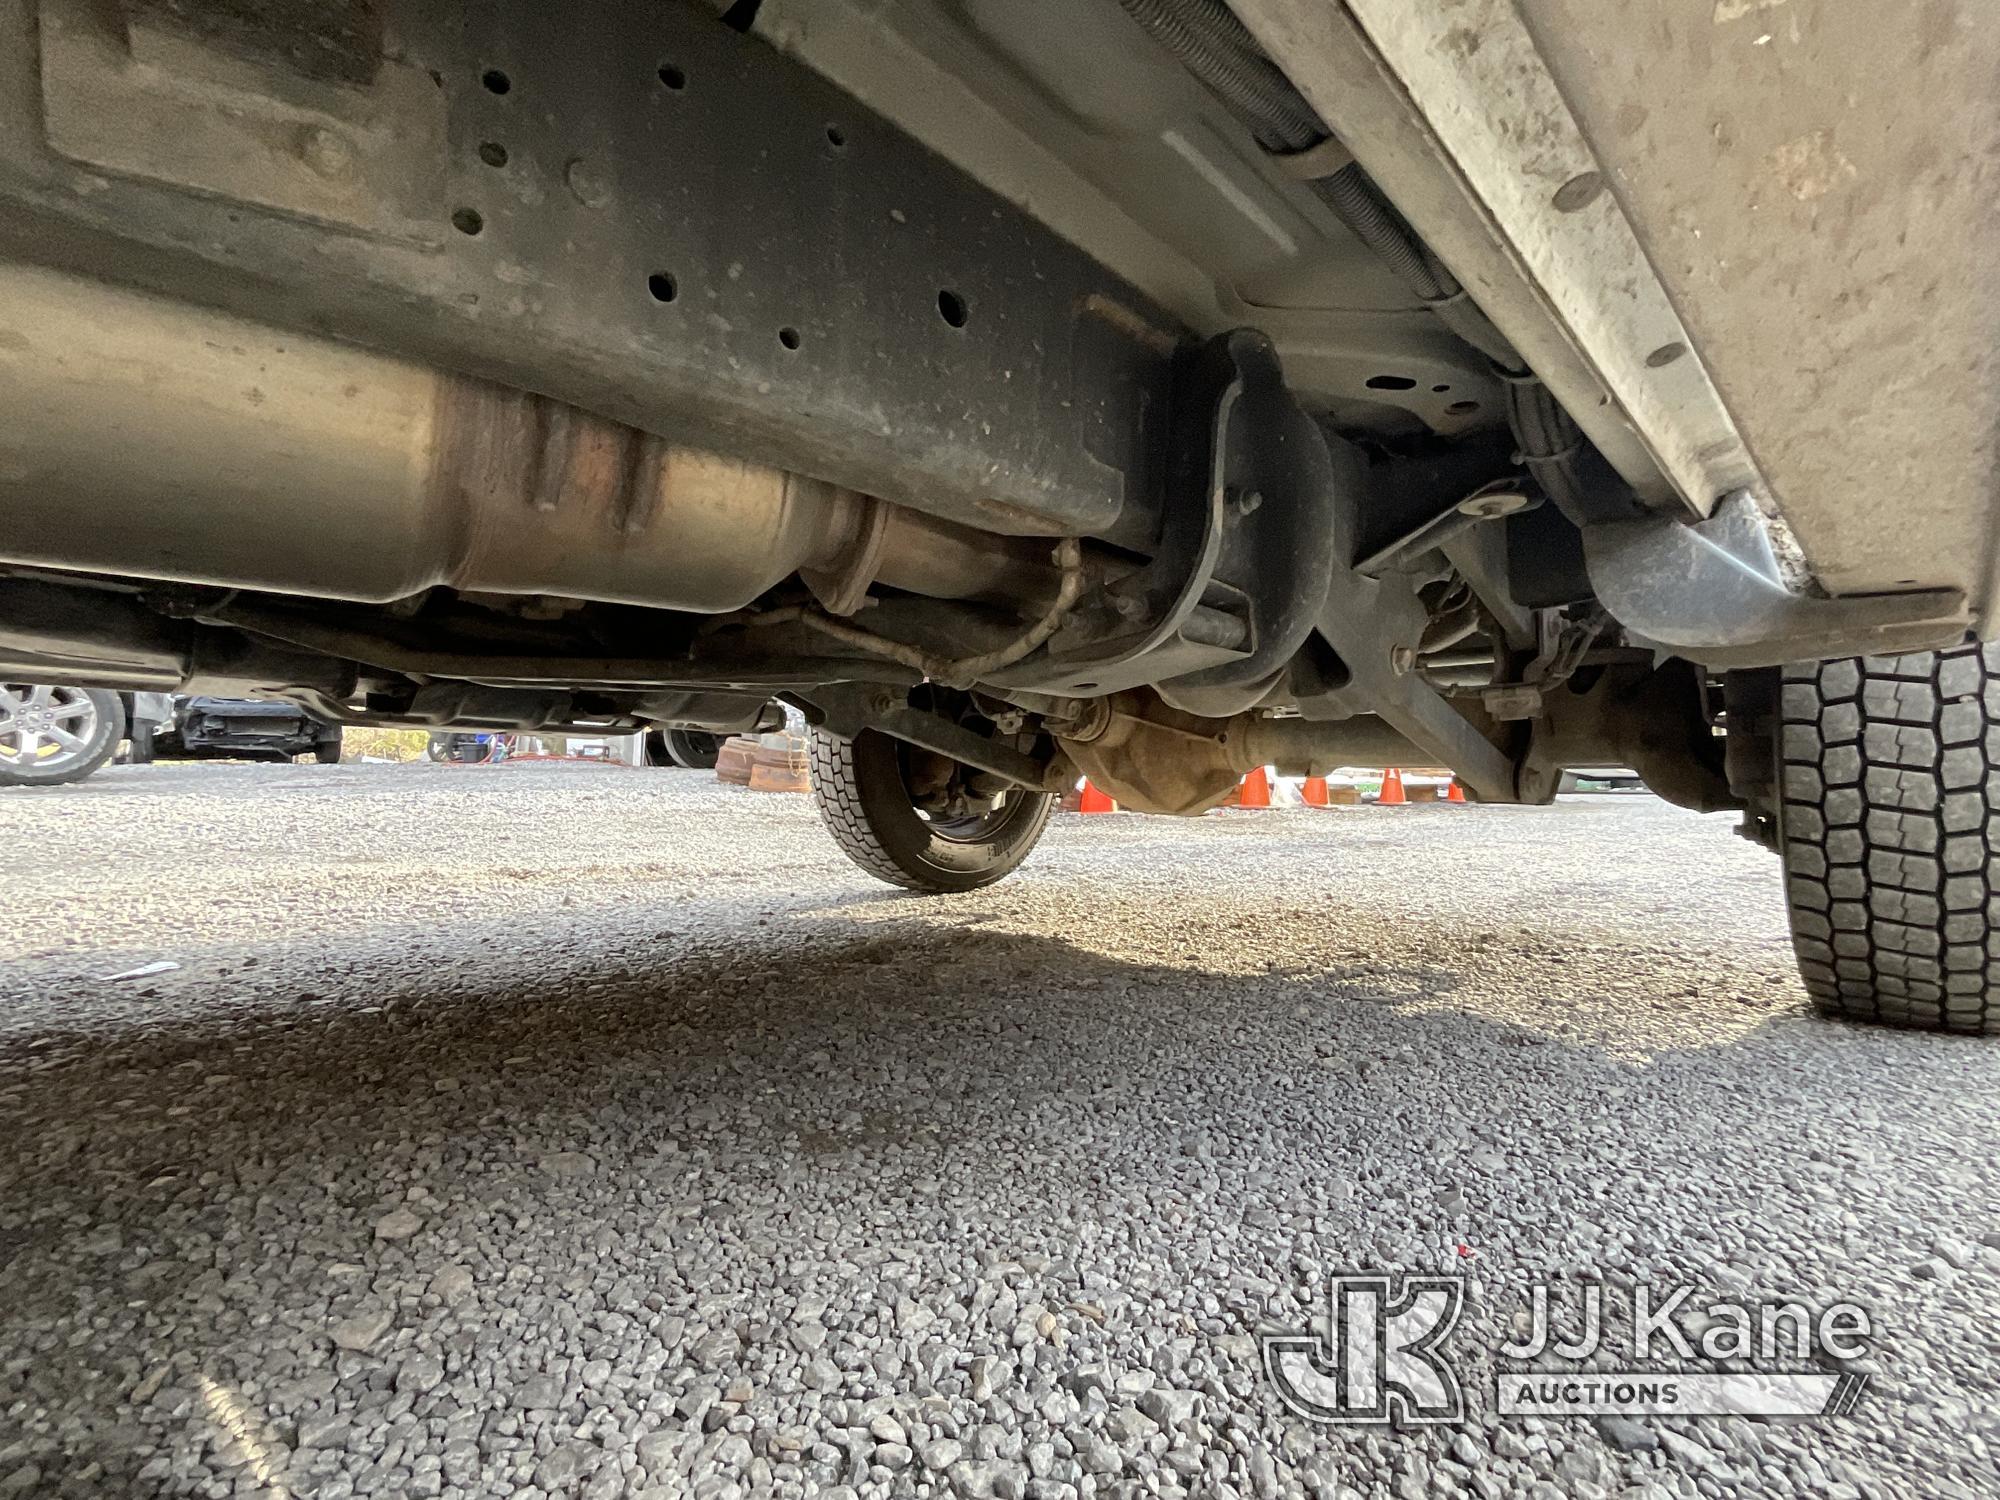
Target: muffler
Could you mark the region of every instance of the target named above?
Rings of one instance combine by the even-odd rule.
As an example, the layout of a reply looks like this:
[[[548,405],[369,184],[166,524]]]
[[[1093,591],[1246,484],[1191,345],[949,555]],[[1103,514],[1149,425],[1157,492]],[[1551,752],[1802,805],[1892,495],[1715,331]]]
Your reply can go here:
[[[713,613],[741,608],[800,569],[849,611],[873,581],[945,598],[1006,599],[1030,610],[1058,586],[1046,539],[996,537],[785,471],[688,446],[558,402],[371,351],[44,269],[0,264],[0,562],[377,603],[401,600],[437,586],[498,595],[546,595]]]

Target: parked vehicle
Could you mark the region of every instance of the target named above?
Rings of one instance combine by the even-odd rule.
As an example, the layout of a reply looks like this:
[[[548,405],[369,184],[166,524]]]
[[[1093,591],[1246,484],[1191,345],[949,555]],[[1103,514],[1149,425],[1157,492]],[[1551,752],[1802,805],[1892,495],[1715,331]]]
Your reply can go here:
[[[1644,780],[1626,768],[1610,767],[1569,768],[1563,772],[1558,785],[1558,794],[1566,795],[1584,791],[1601,792],[1643,792],[1645,788]]]
[[[22,786],[62,784],[81,780],[110,760],[125,734],[126,714],[118,693],[65,685],[0,683],[0,784]]]
[[[0,683],[0,786],[48,786],[79,782],[113,759],[122,741],[127,763],[145,764],[157,759],[234,758],[288,760],[309,753],[324,764],[340,760],[341,729],[293,703],[119,692],[73,685]]]
[[[1782,855],[1805,983],[1826,1011],[1911,1027],[2000,1032],[2000,965],[1986,911],[2000,787],[1981,750],[2000,709],[2000,517],[1990,269],[2000,224],[1987,138],[2000,28],[1961,16],[1946,49],[1894,7],[1793,0],[1773,46],[1761,5],[1706,6],[1635,29],[1622,5],[1178,0],[883,6],[864,0],[589,7],[384,0],[370,7],[1,3],[1,113],[0,339],[0,670],[31,679],[292,698],[323,719],[535,733],[745,732],[774,695],[806,714],[827,825],[864,869],[916,890],[970,890],[1015,868],[1079,773],[1136,810],[1199,813],[1255,765],[1444,764],[1478,801],[1547,803],[1571,766],[1627,765],[1663,798],[1742,813],[1747,834]]]
[[[336,764],[341,757],[342,726],[321,718],[297,704],[281,700],[186,696],[176,699],[172,720],[152,734],[152,752],[155,757],[182,759],[220,758],[287,761],[310,754],[321,764]]]
[[[151,758],[151,737],[159,722],[171,713],[171,701],[166,694],[115,692],[72,685],[40,683],[0,683],[0,786],[49,786],[79,782],[113,759],[121,742],[128,742],[127,758],[139,764]]]
[[[509,734],[467,731],[435,731],[430,736],[426,748],[426,758],[434,762],[469,764],[502,762],[515,752],[516,736]]]

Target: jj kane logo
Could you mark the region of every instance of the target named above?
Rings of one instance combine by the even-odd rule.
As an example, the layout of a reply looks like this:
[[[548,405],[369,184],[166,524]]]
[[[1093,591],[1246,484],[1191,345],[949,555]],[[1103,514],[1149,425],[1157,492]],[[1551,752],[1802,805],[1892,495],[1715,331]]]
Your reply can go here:
[[[1816,1310],[1795,1302],[1696,1301],[1695,1289],[1637,1283],[1608,1317],[1605,1286],[1589,1282],[1566,1300],[1535,1284],[1514,1326],[1525,1331],[1494,1351],[1500,1361],[1529,1366],[1496,1374],[1495,1411],[1511,1416],[1680,1415],[1837,1416],[1853,1410],[1867,1376],[1826,1370],[1824,1363],[1861,1359],[1872,1331],[1866,1310],[1847,1302]],[[1460,1423],[1465,1417],[1464,1391],[1447,1344],[1460,1322],[1468,1294],[1462,1277],[1350,1274],[1331,1279],[1324,1330],[1266,1334],[1262,1340],[1264,1367],[1287,1406],[1319,1422],[1418,1425]],[[1629,1343],[1613,1342],[1606,1331],[1613,1323],[1630,1329]],[[1692,1370],[1679,1363],[1699,1360],[1708,1367]]]
[[[1331,1279],[1325,1342],[1311,1333],[1266,1335],[1262,1341],[1265,1368],[1288,1406],[1309,1419],[1326,1422],[1420,1425],[1462,1422],[1464,1418],[1463,1391],[1442,1349],[1460,1319],[1465,1300],[1464,1279],[1453,1276],[1411,1276],[1397,1283],[1385,1275],[1341,1275]]]

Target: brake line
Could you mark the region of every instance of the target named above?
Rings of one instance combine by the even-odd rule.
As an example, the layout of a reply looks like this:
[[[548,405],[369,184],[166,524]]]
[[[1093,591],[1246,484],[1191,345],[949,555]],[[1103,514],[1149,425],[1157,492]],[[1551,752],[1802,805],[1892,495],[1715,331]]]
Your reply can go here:
[[[1053,560],[1063,573],[1056,597],[1044,615],[1022,635],[1000,648],[976,656],[954,659],[942,657],[837,620],[817,609],[801,609],[796,618],[809,628],[843,642],[916,668],[930,679],[950,687],[966,688],[987,674],[1018,662],[1045,643],[1059,629],[1082,593],[1086,582],[1079,540],[1067,537],[1054,549]]]

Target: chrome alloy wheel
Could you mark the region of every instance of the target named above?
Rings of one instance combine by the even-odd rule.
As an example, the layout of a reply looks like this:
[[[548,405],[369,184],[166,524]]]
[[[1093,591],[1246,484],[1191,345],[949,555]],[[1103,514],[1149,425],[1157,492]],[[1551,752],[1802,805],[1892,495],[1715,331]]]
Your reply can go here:
[[[99,708],[84,689],[75,687],[8,683],[0,685],[0,763],[12,768],[55,771],[91,753],[97,737]]]

